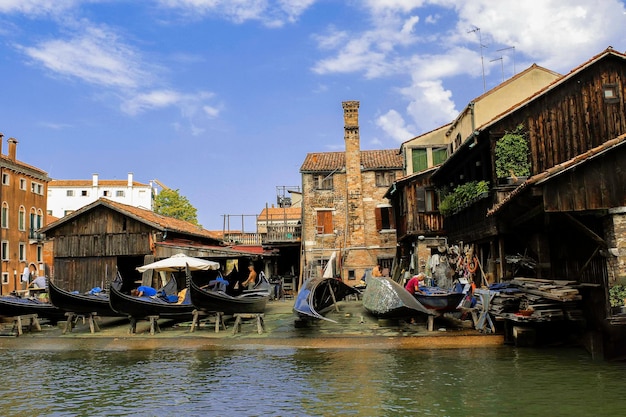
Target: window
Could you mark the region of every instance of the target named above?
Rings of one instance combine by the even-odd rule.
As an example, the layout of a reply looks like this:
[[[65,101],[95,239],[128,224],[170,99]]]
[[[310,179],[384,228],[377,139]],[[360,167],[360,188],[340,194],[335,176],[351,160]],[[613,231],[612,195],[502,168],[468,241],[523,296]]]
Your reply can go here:
[[[617,84],[607,84],[603,85],[603,95],[605,103],[614,103],[619,102],[619,92]]]
[[[330,234],[334,233],[333,232],[333,219],[332,210],[317,210],[316,235]]]
[[[419,172],[424,170],[428,168],[427,154],[427,150],[424,148],[416,148],[412,150],[412,162],[413,172]]]
[[[22,262],[26,261],[26,247],[24,243],[20,242],[19,245],[19,261]]]
[[[314,189],[321,190],[333,190],[333,174],[319,174],[313,176],[313,185]]]
[[[104,190],[102,194],[102,195],[106,197],[110,196],[110,191],[108,190]]]
[[[391,185],[395,179],[395,172],[387,171],[379,171],[375,173],[376,177],[376,186],[381,187],[387,187],[391,186]]]
[[[87,197],[89,195],[87,190],[81,190],[81,196],[83,197]]]
[[[378,231],[385,230],[390,230],[395,229],[395,225],[393,217],[392,206],[381,206],[376,208],[375,212],[376,222],[376,226]]]
[[[37,262],[39,263],[43,262],[43,247],[40,245],[38,245],[37,248],[37,255],[36,253],[37,258]]]
[[[447,146],[442,148],[435,148],[432,150],[433,164],[434,165],[438,165],[444,163],[448,156]]]
[[[10,185],[10,175],[5,173],[3,173],[2,176],[2,184],[5,185]]]
[[[43,185],[39,183],[35,182],[31,182],[31,192],[35,193],[36,194],[43,195]]]
[[[1,227],[4,228],[8,228],[9,222],[9,208],[7,203],[3,202],[2,206],[1,219]]]
[[[18,230],[23,231],[26,229],[25,224],[26,223],[25,208],[22,206],[20,206],[18,216]]]
[[[419,212],[433,212],[438,210],[438,204],[437,195],[434,189],[429,189],[422,187],[416,187],[415,191],[417,210]]]
[[[2,275],[2,284],[4,285],[9,284],[9,273],[7,272],[3,272]]]
[[[19,186],[20,190],[26,190],[27,188],[27,183],[26,179],[21,178],[19,181]]]
[[[69,197],[73,197],[74,195],[74,190],[66,190],[66,196]]]
[[[123,190],[119,190],[117,191],[116,192],[116,197],[123,197],[125,196],[125,192]]]
[[[1,257],[3,261],[9,260],[9,242],[7,241],[2,241],[1,244]]]

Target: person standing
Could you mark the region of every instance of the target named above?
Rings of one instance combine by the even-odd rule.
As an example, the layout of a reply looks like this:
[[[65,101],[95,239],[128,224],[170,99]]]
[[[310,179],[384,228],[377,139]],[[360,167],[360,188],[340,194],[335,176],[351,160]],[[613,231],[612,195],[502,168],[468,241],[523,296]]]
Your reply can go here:
[[[248,289],[249,290],[250,290],[254,289],[255,283],[256,285],[257,274],[252,263],[248,267],[249,273],[248,278],[244,281],[242,285]]]

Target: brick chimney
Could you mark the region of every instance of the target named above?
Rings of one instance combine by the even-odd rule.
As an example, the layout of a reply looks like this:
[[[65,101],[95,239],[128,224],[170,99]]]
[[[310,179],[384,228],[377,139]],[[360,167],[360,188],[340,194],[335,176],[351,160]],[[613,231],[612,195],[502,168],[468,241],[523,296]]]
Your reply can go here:
[[[16,148],[18,141],[14,138],[9,138],[8,142],[9,144],[9,148],[8,159],[12,161],[16,161]]]
[[[346,184],[348,197],[347,214],[347,228],[346,233],[350,238],[352,246],[361,246],[365,244],[364,225],[364,218],[362,188],[360,138],[358,117],[359,101],[347,101],[342,103],[344,114],[344,129],[345,151],[346,177]]]

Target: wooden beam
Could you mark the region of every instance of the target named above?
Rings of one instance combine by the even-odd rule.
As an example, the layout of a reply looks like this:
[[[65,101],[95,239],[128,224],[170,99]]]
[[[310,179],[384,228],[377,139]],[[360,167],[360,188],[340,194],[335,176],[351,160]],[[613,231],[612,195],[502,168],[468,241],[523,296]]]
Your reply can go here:
[[[581,222],[568,213],[563,213],[564,216],[575,226],[582,232],[594,241],[603,248],[608,248],[608,245],[604,239],[603,239]]]

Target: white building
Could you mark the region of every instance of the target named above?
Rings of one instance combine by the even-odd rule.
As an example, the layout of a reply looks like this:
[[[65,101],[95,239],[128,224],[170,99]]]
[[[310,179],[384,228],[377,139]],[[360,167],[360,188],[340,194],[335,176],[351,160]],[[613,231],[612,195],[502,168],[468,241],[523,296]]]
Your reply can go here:
[[[107,198],[113,201],[132,206],[152,210],[153,208],[153,194],[156,195],[157,190],[152,183],[148,184],[138,183],[133,180],[133,174],[129,172],[127,180],[100,180],[97,173],[93,175],[91,180],[53,180],[48,183],[47,213],[51,215],[60,218],[103,197]]]

